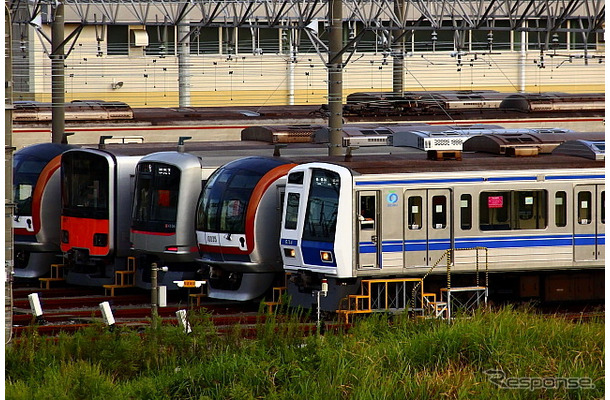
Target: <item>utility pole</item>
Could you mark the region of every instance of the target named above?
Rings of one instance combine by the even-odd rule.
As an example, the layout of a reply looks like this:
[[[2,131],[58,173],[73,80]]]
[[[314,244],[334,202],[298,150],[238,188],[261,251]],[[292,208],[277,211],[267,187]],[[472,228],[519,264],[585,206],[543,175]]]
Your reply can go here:
[[[343,119],[342,86],[342,71],[343,67],[342,62],[343,34],[342,0],[330,0],[330,11],[329,60],[327,65],[328,71],[328,87],[329,121],[329,135],[330,139],[329,152],[329,156],[338,156],[343,155],[342,144]]]
[[[393,91],[394,95],[402,96],[404,92],[404,59],[405,55],[404,50],[404,31],[402,30],[393,31],[396,38],[401,38],[398,40],[393,40],[392,48],[393,62]],[[394,12],[401,21],[405,19],[403,17],[404,11],[404,0],[394,0]]]
[[[12,144],[13,89],[12,68],[12,31],[11,15],[7,6],[5,4],[5,344],[7,344],[12,340],[13,310],[13,295],[12,290],[14,263],[14,247],[13,224],[14,211],[13,188],[13,153],[15,149]]]
[[[52,74],[51,81],[52,85],[52,143],[61,143],[64,137],[65,127],[65,92],[64,69],[65,54],[64,51],[64,5],[62,0],[58,0],[54,5],[54,9],[52,27],[52,50],[51,54]]]
[[[179,93],[179,107],[183,108],[191,106],[190,81],[190,59],[189,61],[190,53],[190,29],[188,25],[178,25],[178,71]]]

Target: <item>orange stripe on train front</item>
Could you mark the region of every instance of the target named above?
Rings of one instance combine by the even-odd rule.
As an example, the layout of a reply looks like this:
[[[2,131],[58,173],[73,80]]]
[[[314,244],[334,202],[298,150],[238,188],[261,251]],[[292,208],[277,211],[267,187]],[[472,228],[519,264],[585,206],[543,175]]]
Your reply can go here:
[[[281,177],[286,176],[290,169],[296,166],[298,164],[283,164],[267,172],[259,181],[252,192],[246,213],[245,230],[247,247],[250,251],[246,252],[240,251],[241,254],[250,254],[254,249],[254,222],[256,213],[262,197],[270,186]]]
[[[39,175],[32,197],[32,212],[33,232],[29,232],[28,234],[37,234],[41,227],[41,211],[42,197],[47,185],[49,182],[54,172],[57,171],[61,164],[61,155],[58,155],[51,160],[43,169]],[[56,201],[60,201],[60,199],[56,199]]]

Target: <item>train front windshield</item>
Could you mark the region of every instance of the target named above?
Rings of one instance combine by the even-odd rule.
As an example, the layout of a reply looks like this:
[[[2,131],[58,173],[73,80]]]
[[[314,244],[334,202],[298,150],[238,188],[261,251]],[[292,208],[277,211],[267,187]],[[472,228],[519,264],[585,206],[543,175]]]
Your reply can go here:
[[[287,163],[283,160],[263,157],[249,157],[244,159],[231,162],[220,168],[211,176],[200,197],[198,205],[196,225],[198,231],[208,232],[245,234],[246,214],[252,193],[254,189],[264,175],[273,169]]]
[[[106,158],[92,153],[84,152],[67,152],[62,157],[62,201],[63,207],[62,214],[67,216],[83,218],[102,219],[108,219],[109,211],[109,166]]]
[[[241,169],[223,169],[213,175],[203,192],[200,199],[197,216],[197,230],[209,232],[232,233],[245,233],[245,216],[251,193],[258,182],[265,173]]]
[[[137,171],[132,222],[132,229],[155,232],[174,232],[176,228],[176,223],[178,204],[181,172],[177,167],[162,163],[139,163]]]
[[[15,215],[19,216],[32,215],[32,198],[36,183],[41,172],[49,160],[30,155],[22,155],[14,154],[14,172],[13,177],[14,193],[14,201],[16,206]]]
[[[36,186],[39,178],[44,169],[49,165],[54,158],[72,147],[68,145],[49,143],[44,143],[26,147],[16,152],[13,158],[13,189],[14,201],[16,206],[15,213],[18,216],[32,215],[32,200]]]
[[[312,178],[309,199],[307,206],[303,235],[304,240],[333,242],[335,238],[339,200],[340,180],[339,176],[336,172],[319,169],[314,169],[312,173]]]

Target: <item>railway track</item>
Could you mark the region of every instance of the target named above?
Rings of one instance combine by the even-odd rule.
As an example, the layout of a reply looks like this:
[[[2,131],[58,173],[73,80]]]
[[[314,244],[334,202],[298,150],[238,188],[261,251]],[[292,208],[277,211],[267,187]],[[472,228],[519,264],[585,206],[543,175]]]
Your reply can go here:
[[[102,323],[103,319],[99,304],[106,301],[110,304],[116,325],[124,325],[136,328],[143,328],[151,324],[151,313],[150,294],[142,290],[129,290],[111,297],[100,294],[101,289],[93,288],[62,287],[47,289],[40,289],[29,286],[21,287],[17,286],[13,292],[13,335],[18,338],[34,330],[43,336],[53,336],[63,332],[74,332],[83,328]],[[210,315],[211,323],[220,330],[226,330],[235,325],[247,326],[255,324],[265,317],[258,314],[258,305],[254,303],[240,303],[203,299],[199,305],[189,303],[186,292],[171,294],[167,306],[158,308],[158,314],[162,324],[177,324],[176,312],[184,308],[193,313],[204,312]],[[44,315],[36,318],[31,311],[28,297],[32,293],[38,293]]]
[[[124,326],[136,329],[143,329],[151,325],[151,313],[150,294],[142,290],[135,289],[118,294],[113,297],[102,295],[99,288],[72,287],[66,286],[47,289],[42,289],[29,285],[18,285],[13,291],[13,335],[17,340],[33,332],[46,337],[53,337],[63,333],[72,333],[84,328],[103,324],[103,319],[99,304],[105,301],[110,302],[116,326]],[[242,302],[220,301],[212,299],[202,299],[200,305],[189,303],[186,291],[172,294],[167,306],[157,308],[161,325],[177,325],[176,311],[186,309],[191,314],[206,313],[210,321],[219,334],[228,334],[238,329],[242,337],[256,337],[257,325],[266,321],[267,317],[259,312],[259,305],[254,302]],[[540,306],[535,309],[550,318],[561,318],[577,323],[604,318],[605,312],[602,304],[583,304],[564,306]],[[32,293],[38,293],[44,312],[41,318],[33,317],[27,296]],[[316,323],[305,319],[299,327],[305,335],[316,332]],[[346,328],[342,324],[325,322],[326,329]]]

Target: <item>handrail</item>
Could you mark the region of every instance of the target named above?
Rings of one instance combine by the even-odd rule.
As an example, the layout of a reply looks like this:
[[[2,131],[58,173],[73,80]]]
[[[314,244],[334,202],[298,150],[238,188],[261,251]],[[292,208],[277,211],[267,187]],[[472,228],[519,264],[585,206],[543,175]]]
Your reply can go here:
[[[478,247],[462,248],[453,248],[445,250],[442,256],[437,260],[435,264],[431,266],[421,280],[421,284],[423,287],[423,282],[441,262],[446,257],[447,279],[447,289],[451,290],[451,268],[454,264],[454,255],[455,251],[475,250],[475,262],[476,270],[475,274],[476,278],[476,285],[479,286],[479,250],[485,250],[485,286],[488,287],[489,279],[488,249],[489,248],[485,247],[476,246]],[[412,308],[415,308],[415,299],[416,291],[419,287],[419,283],[413,287],[411,299],[412,303]],[[423,303],[423,288],[422,290],[422,305]]]

